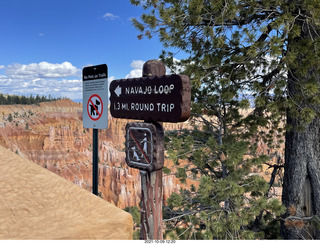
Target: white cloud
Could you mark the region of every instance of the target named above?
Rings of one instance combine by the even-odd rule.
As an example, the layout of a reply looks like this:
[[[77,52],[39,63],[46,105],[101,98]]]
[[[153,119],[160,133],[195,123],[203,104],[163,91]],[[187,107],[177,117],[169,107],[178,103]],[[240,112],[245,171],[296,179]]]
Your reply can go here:
[[[49,96],[49,94],[53,97],[68,97],[75,100],[82,99],[82,82],[81,75],[83,67],[77,68],[69,62],[57,63],[55,64],[47,62],[39,62],[41,63],[22,64],[0,65],[1,72],[0,77],[0,92],[7,94],[25,95],[36,94]],[[145,61],[141,60],[133,60],[130,65],[131,70],[125,78],[137,78],[142,76],[142,68]],[[109,85],[115,78],[113,75],[108,78]],[[172,73],[167,68],[167,75]]]
[[[127,74],[125,78],[127,79],[132,78],[138,78],[142,76],[142,69],[134,69],[133,71],[132,69],[128,75]]]
[[[142,76],[142,71],[143,65],[145,62],[146,61],[138,60],[133,60],[130,66],[130,67],[134,69],[132,70],[131,70],[129,74],[125,77],[126,79],[131,78],[137,78]]]
[[[53,97],[68,97],[72,99],[78,99],[82,98],[82,79],[77,80],[73,80],[63,79],[64,80],[39,78],[40,79],[21,81],[7,78],[5,82],[0,78],[1,83],[0,85],[0,89],[2,93],[19,95],[29,95],[31,94],[36,95],[36,94],[48,96],[49,94]]]
[[[130,65],[132,68],[137,69],[142,69],[143,65],[144,65],[145,61],[141,60],[133,60],[131,64]]]
[[[120,17],[111,13],[105,13],[103,16],[104,19],[107,20],[114,20],[119,18]]]
[[[6,69],[6,73],[9,78],[18,79],[24,79],[47,78],[58,78],[74,76],[80,76],[82,70],[78,69],[69,62],[64,62],[60,64],[54,64],[46,62],[39,62],[41,63],[22,64],[18,64],[8,65]]]
[[[72,99],[82,99],[82,87],[81,70],[72,65],[70,62],[64,62],[60,64],[54,64],[46,62],[40,62],[42,63],[22,64],[16,64],[5,66],[5,75],[0,75],[0,92],[7,94],[25,95],[36,94],[49,96],[49,94],[53,97],[68,97]]]

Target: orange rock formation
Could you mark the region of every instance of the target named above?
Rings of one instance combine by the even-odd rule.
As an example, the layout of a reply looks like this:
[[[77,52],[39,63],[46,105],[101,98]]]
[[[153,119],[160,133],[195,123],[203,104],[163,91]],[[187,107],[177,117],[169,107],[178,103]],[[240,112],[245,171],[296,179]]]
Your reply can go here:
[[[38,105],[0,105],[0,144],[18,154],[65,178],[86,190],[91,191],[92,183],[92,130],[83,128],[82,121],[82,104],[74,102],[68,99],[42,103]],[[102,198],[121,208],[129,206],[139,206],[140,201],[141,187],[139,170],[127,167],[125,160],[124,146],[125,138],[125,125],[129,120],[112,118],[109,113],[108,129],[99,130],[99,193]],[[172,192],[177,192],[183,187],[178,179],[173,175],[163,175],[163,186],[164,200],[168,199]],[[186,126],[186,123],[163,123],[164,130],[179,130]],[[258,149],[260,153],[273,154],[263,142],[259,142]],[[271,172],[265,165],[262,176],[268,180]],[[165,166],[172,168],[171,160],[165,160]],[[9,113],[12,117],[12,121],[9,121]],[[195,182],[187,181],[187,185]],[[252,173],[262,173],[258,170]],[[279,188],[277,194],[279,198]]]
[[[83,128],[82,121],[82,105],[74,102],[68,99],[58,101],[41,103],[40,105],[4,105],[0,106],[0,144],[18,154],[67,179],[77,185],[91,192],[92,180],[92,130]],[[99,193],[102,198],[121,208],[129,206],[139,206],[141,187],[139,170],[127,167],[125,160],[124,146],[125,138],[125,126],[128,121],[121,119],[115,119],[109,116],[108,129],[99,131]],[[163,181],[164,189],[164,199],[170,196],[172,192],[180,190],[180,184],[174,175],[164,175]],[[164,124],[165,129],[169,130],[182,128],[183,124]],[[13,119],[9,121],[9,114],[11,114]],[[171,164],[167,159],[165,165]]]

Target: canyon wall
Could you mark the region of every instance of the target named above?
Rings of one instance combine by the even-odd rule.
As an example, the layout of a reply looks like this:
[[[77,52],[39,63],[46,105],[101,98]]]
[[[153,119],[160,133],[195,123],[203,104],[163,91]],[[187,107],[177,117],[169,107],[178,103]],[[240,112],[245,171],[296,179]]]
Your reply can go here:
[[[65,178],[88,191],[92,191],[92,129],[83,128],[82,119],[82,104],[67,99],[57,101],[41,103],[37,105],[0,105],[0,144],[18,154]],[[108,129],[99,130],[99,195],[104,199],[121,208],[132,206],[139,206],[141,189],[140,176],[139,170],[128,167],[125,162],[125,127],[129,120],[112,118],[109,114]],[[181,187],[186,187],[173,175],[163,175],[163,183],[164,200],[168,199],[172,192],[178,192]],[[262,154],[280,154],[273,158],[273,165],[278,160],[283,160],[283,142],[279,151],[271,150],[261,141],[258,145],[258,151]],[[179,130],[189,125],[186,123],[163,123],[164,130]],[[261,175],[268,181],[273,170],[264,165],[263,171],[256,169],[252,173]],[[165,158],[165,167],[173,168],[172,162]],[[281,188],[273,188],[275,194],[280,198]],[[187,185],[198,183],[187,180]]]
[[[6,105],[0,106],[0,144],[21,156],[27,158],[41,166],[67,179],[77,185],[91,192],[92,182],[92,130],[83,128],[82,121],[82,104],[74,102],[68,99],[58,101],[41,103],[38,105]],[[109,114],[108,129],[99,131],[99,195],[104,199],[121,208],[129,206],[139,206],[141,187],[139,170],[127,167],[125,160],[124,146],[125,138],[125,126],[128,120],[118,119],[114,119]],[[176,179],[174,175],[164,175],[163,182],[164,200],[172,193],[180,190],[180,182]],[[164,124],[165,130],[182,129],[183,123],[177,124]],[[171,167],[170,161],[165,159],[165,166]]]

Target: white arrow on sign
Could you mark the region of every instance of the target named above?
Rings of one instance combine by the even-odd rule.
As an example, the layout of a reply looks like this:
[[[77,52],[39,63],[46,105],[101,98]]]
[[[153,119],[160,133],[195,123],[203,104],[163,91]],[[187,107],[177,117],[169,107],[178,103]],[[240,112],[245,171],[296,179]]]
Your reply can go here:
[[[118,97],[120,96],[122,92],[122,88],[118,85],[116,89],[114,91]]]

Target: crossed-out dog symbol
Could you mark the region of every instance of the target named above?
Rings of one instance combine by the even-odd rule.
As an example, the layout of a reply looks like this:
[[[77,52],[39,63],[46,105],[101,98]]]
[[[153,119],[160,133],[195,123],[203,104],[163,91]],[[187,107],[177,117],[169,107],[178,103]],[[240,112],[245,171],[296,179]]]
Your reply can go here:
[[[99,105],[101,104],[100,101],[96,100],[96,104],[95,105],[91,104],[90,105],[90,113],[91,117],[93,115],[97,116],[98,115],[97,111],[99,111]]]

